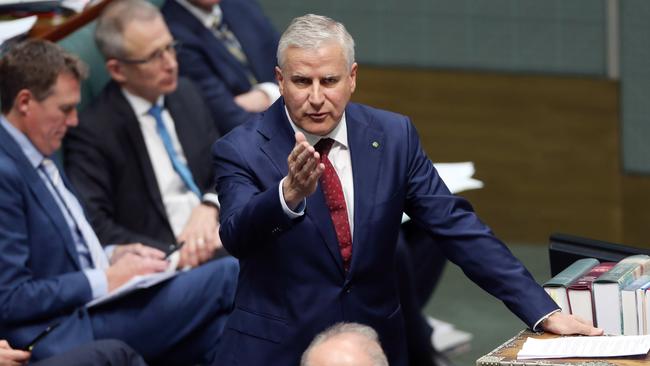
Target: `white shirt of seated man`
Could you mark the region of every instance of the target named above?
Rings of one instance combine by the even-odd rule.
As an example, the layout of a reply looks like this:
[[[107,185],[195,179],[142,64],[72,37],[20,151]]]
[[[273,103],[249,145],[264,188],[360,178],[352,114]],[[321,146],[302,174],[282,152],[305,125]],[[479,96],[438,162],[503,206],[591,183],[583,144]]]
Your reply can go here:
[[[123,89],[122,91],[137,117],[156,179],[171,228],[179,243],[185,240],[179,263],[179,267],[193,267],[210,259],[216,249],[222,247],[218,234],[218,222],[215,218],[218,213],[216,207],[203,204],[197,195],[189,189],[180,176],[175,170],[170,159],[160,158],[169,156],[163,142],[156,128],[156,121],[148,112],[152,104],[146,100]],[[171,139],[173,147],[182,163],[187,164],[186,158],[176,132],[174,122],[169,112],[163,108],[162,116],[163,122]],[[205,201],[218,205],[217,195],[213,193],[207,193],[201,198]],[[156,104],[164,105],[162,95]]]

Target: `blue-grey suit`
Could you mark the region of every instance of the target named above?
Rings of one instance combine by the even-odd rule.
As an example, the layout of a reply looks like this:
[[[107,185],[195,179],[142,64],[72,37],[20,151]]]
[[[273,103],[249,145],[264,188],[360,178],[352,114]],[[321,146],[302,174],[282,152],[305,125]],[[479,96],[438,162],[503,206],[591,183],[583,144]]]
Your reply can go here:
[[[149,360],[165,359],[165,364],[212,361],[227,312],[231,311],[239,265],[231,258],[211,262],[152,288],[135,292],[123,298],[89,310],[84,305],[92,299],[92,291],[79,263],[78,254],[65,218],[51,193],[20,147],[4,127],[0,127],[0,338],[6,338],[13,347],[23,347],[50,324],[60,322],[60,326],[47,336],[34,348],[32,359],[36,360],[60,353],[95,339],[115,338],[124,341]],[[63,176],[66,186],[72,191],[69,181]]]
[[[178,57],[180,74],[192,79],[199,87],[212,113],[214,121],[223,135],[252,116],[234,102],[234,97],[250,90],[252,86],[247,76],[247,68],[230,53],[221,41],[192,14],[174,0],[167,0],[161,10],[167,24],[174,38],[182,42],[182,47]],[[246,55],[249,63],[248,71],[252,73],[258,82],[274,82],[274,68],[277,63],[275,54],[280,36],[255,0],[224,0],[219,3],[223,14],[223,21],[236,36]]]
[[[354,231],[351,266],[348,272],[344,271],[332,222],[320,187],[306,199],[305,216],[292,220],[284,213],[279,199],[278,184],[288,171],[287,157],[296,142],[281,99],[261,116],[234,130],[213,146],[217,187],[222,205],[221,218],[221,238],[228,251],[240,259],[241,269],[234,310],[226,325],[219,357],[229,365],[256,365],[270,359],[281,365],[297,364],[300,356],[316,333],[339,321],[353,321],[367,324],[377,329],[391,365],[402,366],[408,363],[395,264],[395,250],[402,212],[406,213],[436,239],[449,259],[461,267],[474,282],[501,300],[529,326],[557,307],[524,267],[477,217],[469,203],[460,197],[451,195],[422,149],[415,129],[405,116],[352,103],[346,107],[347,128],[353,175],[354,197]]]

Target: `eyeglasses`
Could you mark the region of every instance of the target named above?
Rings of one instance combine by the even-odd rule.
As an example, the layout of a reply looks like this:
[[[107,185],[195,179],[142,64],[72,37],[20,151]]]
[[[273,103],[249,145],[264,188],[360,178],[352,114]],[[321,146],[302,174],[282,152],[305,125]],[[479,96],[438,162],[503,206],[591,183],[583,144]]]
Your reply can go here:
[[[130,59],[116,58],[118,61],[129,64],[144,64],[152,62],[162,62],[164,58],[165,52],[175,56],[179,52],[181,48],[181,42],[176,40],[175,40],[161,48],[156,50],[146,57],[141,59]]]

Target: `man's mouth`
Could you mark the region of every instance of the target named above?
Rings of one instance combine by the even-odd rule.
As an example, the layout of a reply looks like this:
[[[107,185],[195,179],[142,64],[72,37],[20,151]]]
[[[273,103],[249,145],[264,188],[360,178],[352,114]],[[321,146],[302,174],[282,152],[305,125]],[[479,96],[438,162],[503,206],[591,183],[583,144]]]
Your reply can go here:
[[[324,120],[327,116],[329,114],[325,113],[309,113],[308,115],[310,118],[311,119],[316,121],[320,121]]]

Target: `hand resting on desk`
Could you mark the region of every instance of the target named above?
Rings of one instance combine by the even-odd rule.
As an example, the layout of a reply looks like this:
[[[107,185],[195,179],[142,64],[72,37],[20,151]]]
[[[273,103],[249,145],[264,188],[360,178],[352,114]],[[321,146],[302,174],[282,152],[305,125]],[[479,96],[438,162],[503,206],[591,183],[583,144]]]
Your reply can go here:
[[[583,319],[577,316],[567,314],[560,312],[555,312],[540,325],[545,331],[561,335],[572,335],[576,334],[592,336],[596,336],[603,335],[603,329],[594,327],[590,325]]]

